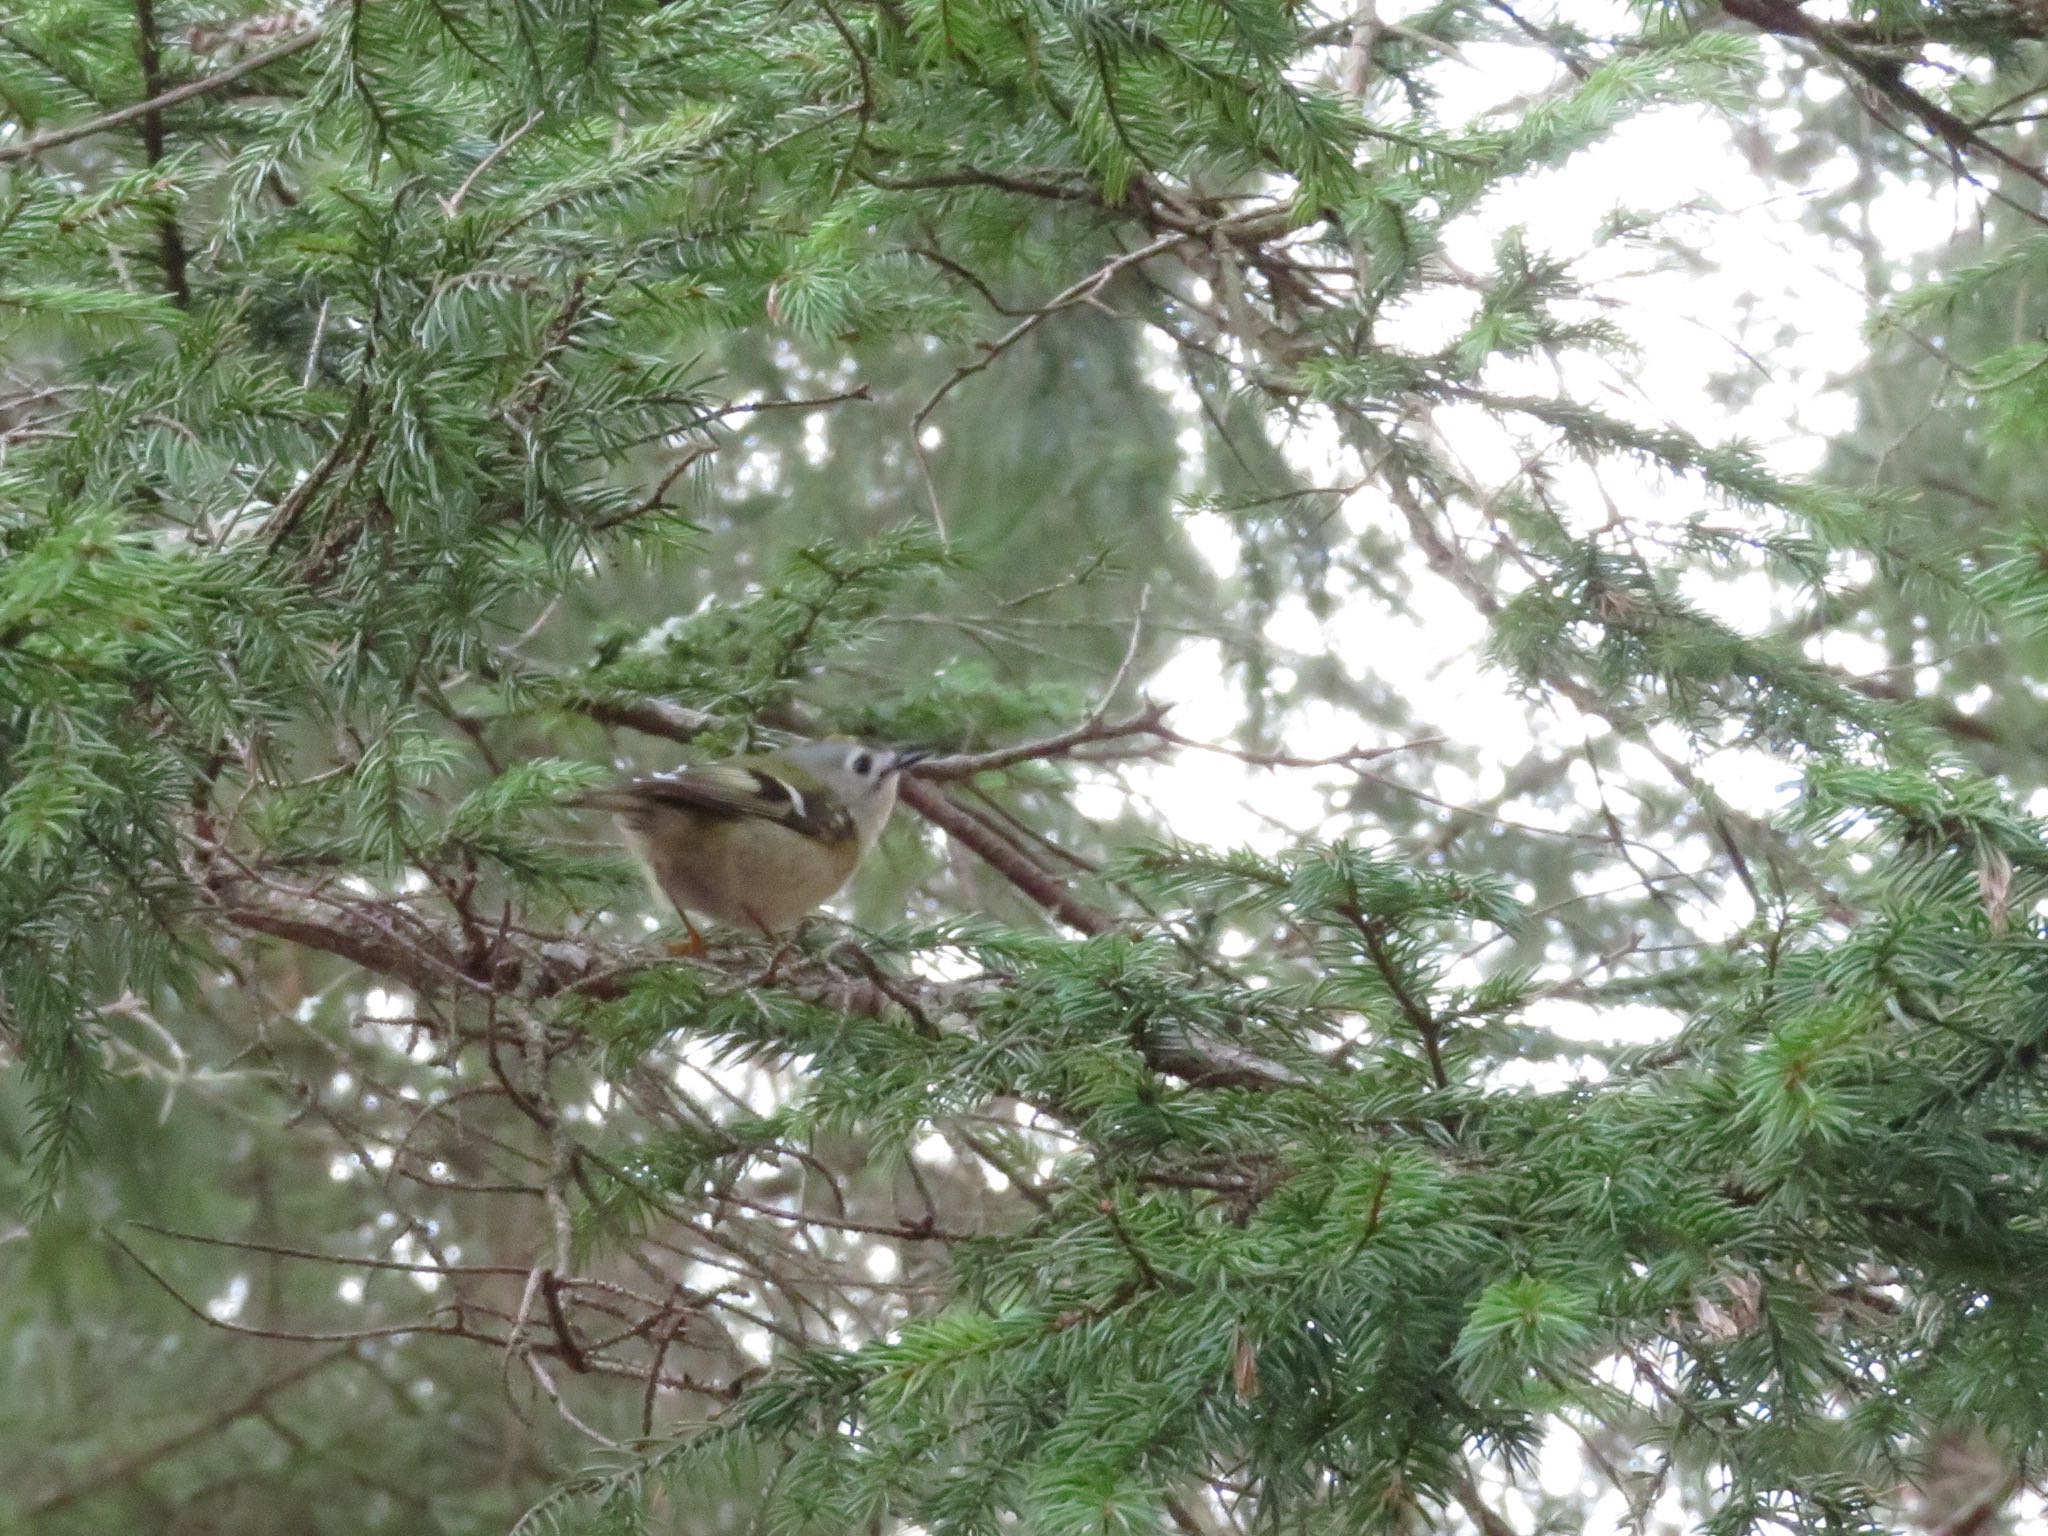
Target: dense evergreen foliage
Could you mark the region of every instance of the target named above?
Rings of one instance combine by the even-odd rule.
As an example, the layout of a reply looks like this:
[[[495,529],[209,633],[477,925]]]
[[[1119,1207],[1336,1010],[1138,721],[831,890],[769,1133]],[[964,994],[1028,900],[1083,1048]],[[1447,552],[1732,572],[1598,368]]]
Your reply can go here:
[[[2028,501],[2045,432],[2038,13],[2005,3],[1562,7],[1442,0],[1393,13],[1273,0],[340,0],[291,10],[170,0],[28,0],[0,18],[0,1210],[0,1532],[1113,1532],[2007,1529],[2048,1451],[2048,906],[2043,802],[2048,534]],[[1639,355],[1624,271],[1713,267],[1698,222],[1640,159],[1586,248],[1552,246],[1510,209],[1592,196],[1575,168],[1678,124],[1809,197],[1800,227],[1856,263],[1874,340],[1822,474],[1812,477],[1635,387],[1655,369],[1739,409],[1758,381],[1707,356]],[[935,750],[853,893],[784,952],[736,934],[685,960],[610,833],[569,803],[622,768],[835,731]],[[1978,216],[1956,243],[1887,251],[1873,219],[1950,197]],[[1712,314],[1766,379],[1800,344]]]

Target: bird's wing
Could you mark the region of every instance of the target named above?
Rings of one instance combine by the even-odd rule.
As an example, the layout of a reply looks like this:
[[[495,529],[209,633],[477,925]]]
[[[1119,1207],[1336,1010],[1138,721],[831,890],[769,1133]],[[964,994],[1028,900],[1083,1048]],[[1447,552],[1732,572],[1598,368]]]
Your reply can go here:
[[[710,764],[637,779],[614,790],[600,791],[585,798],[587,805],[629,816],[661,808],[726,819],[751,817],[772,821],[806,836],[830,840],[855,836],[853,820],[836,796],[825,790],[801,791],[785,779],[765,770],[728,764]]]

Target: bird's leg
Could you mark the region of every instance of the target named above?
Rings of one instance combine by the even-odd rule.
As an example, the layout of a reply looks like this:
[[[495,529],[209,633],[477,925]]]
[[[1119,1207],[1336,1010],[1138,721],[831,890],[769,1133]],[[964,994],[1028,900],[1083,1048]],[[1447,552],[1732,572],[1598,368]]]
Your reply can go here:
[[[791,950],[795,941],[794,937],[781,942],[772,954],[767,966],[752,985],[760,986],[771,985],[777,977],[780,966]],[[755,925],[769,942],[775,942],[776,936],[774,931],[755,917]]]
[[[681,941],[673,941],[665,946],[668,954],[681,958],[700,958],[707,953],[708,947],[702,935],[685,913],[678,909],[678,915],[688,934],[688,939]]]

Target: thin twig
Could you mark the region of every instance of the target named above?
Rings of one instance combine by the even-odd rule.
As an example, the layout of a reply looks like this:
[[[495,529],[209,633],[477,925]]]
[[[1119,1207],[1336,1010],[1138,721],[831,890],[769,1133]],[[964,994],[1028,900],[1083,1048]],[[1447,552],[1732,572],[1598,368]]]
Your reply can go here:
[[[730,1204],[755,1213],[782,1221],[913,1242],[952,1243],[972,1240],[973,1233],[937,1227],[927,1223],[900,1225],[863,1222],[826,1216],[820,1213],[787,1210],[727,1191],[713,1196],[722,1204]]]
[[[836,202],[849,174],[853,172],[867,144],[875,108],[873,75],[867,56],[848,25],[829,0],[817,0],[820,6],[854,58],[859,77],[860,97],[855,138],[846,158],[836,173],[827,200]]]
[[[1189,234],[1174,231],[1109,262],[1032,311],[994,342],[984,343],[982,356],[952,371],[912,417],[909,428],[910,442],[921,469],[934,520],[942,540],[947,537],[946,520],[929,459],[921,439],[923,428],[937,407],[958,384],[993,365],[994,361],[1054,314],[1092,299],[1118,275],[1190,240]]]
[[[922,817],[979,856],[1033,902],[1061,922],[1087,936],[1106,934],[1115,926],[1115,920],[1074,897],[1065,885],[952,801],[940,787],[906,776],[899,789],[900,798]]]
[[[915,767],[910,776],[925,781],[957,781],[1024,762],[1068,755],[1077,746],[1138,736],[1160,737],[1170,705],[1147,702],[1135,713],[1118,721],[1088,720],[1071,729],[1046,738],[980,753],[953,754],[926,760]]]
[[[157,216],[159,258],[166,287],[172,300],[181,308],[189,308],[192,296],[188,272],[189,255],[181,228],[174,214],[167,210]],[[161,58],[161,44],[154,0],[134,0],[137,31],[137,45],[143,90],[151,99],[162,97],[164,81]],[[161,107],[153,107],[142,115],[141,132],[146,162],[153,169],[164,159],[168,145]]]
[[[22,1512],[30,1519],[53,1512],[90,1495],[131,1480],[143,1471],[196,1443],[229,1428],[240,1419],[265,1409],[271,1399],[335,1364],[354,1357],[353,1347],[342,1347],[306,1359],[263,1382],[229,1406],[194,1425],[148,1447],[94,1468],[89,1476],[27,1503]]]
[[[1308,769],[1331,767],[1359,768],[1363,764],[1398,753],[1418,750],[1443,744],[1446,737],[1433,735],[1387,746],[1371,748],[1359,747],[1325,757],[1306,757],[1289,754],[1260,752],[1219,743],[1208,743],[1189,738],[1162,726],[1155,733],[1164,741],[1194,750],[1228,756],[1252,766],[1275,768]]]
[[[315,379],[330,311],[330,298],[323,296],[316,318],[312,337],[302,372],[301,390],[310,390]]]
[[[1830,25],[1807,15],[1790,0],[1722,0],[1722,9],[1765,32],[1806,40],[1860,79],[1870,91],[1921,122],[1957,156],[1977,152],[2041,187],[2048,188],[2048,173],[1982,136],[1965,120],[1909,85],[1894,60],[1870,58],[1851,45]]]
[[[310,47],[323,33],[317,25],[309,30],[248,58],[222,71],[90,120],[50,132],[15,145],[0,146],[0,165],[31,159],[52,149],[126,125],[191,99],[217,91],[261,69]]]
[[[190,1300],[119,1237],[109,1232],[108,1240],[187,1313],[211,1328],[245,1336],[300,1343],[347,1343],[424,1334],[452,1334],[458,1331],[452,1324],[428,1321],[335,1332],[321,1331],[300,1331],[243,1324],[216,1316]]]
[[[344,1267],[450,1276],[463,1275],[524,1276],[528,1267],[519,1265],[466,1265],[426,1264],[329,1253],[244,1239],[226,1238],[188,1232],[143,1221],[129,1221],[127,1225],[164,1237],[195,1244],[297,1259]]]
[[[529,132],[541,121],[544,114],[537,109],[520,127],[491,149],[468,174],[452,196],[441,200],[441,205],[444,215],[451,220],[458,216],[463,202],[473,186]]]

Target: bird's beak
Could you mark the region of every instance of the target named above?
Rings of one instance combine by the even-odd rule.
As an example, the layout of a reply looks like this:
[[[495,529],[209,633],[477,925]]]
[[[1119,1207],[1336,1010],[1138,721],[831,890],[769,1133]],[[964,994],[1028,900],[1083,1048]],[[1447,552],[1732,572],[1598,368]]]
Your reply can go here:
[[[909,749],[895,752],[891,764],[891,773],[900,773],[919,763],[938,755],[933,751],[928,749]]]

